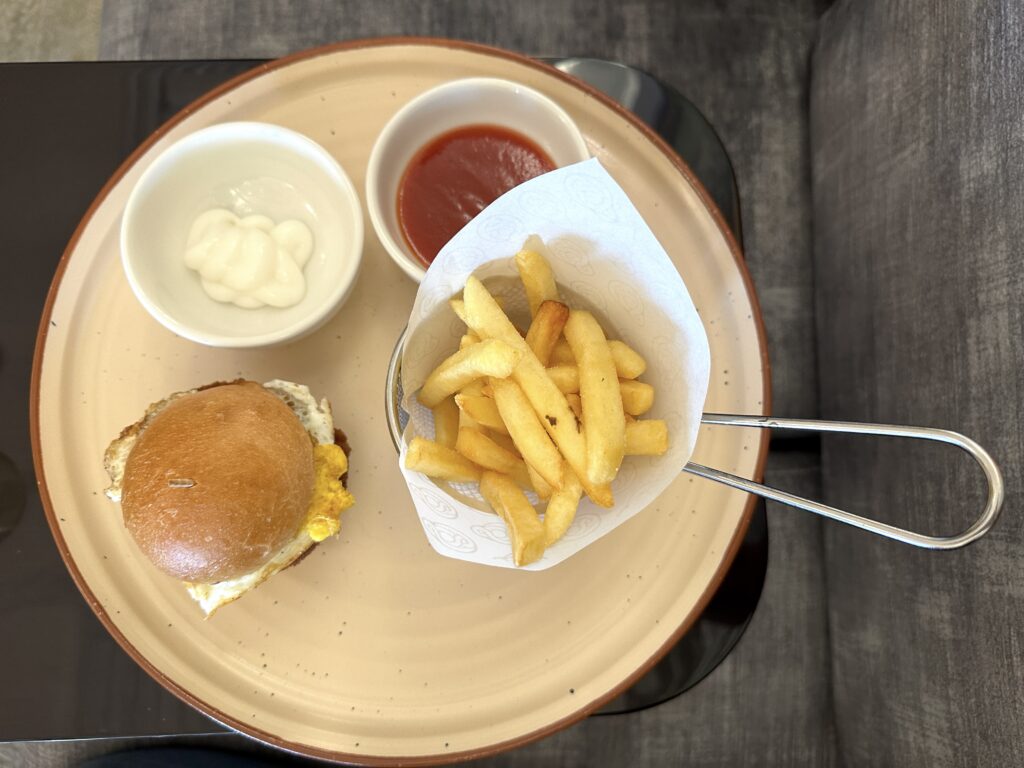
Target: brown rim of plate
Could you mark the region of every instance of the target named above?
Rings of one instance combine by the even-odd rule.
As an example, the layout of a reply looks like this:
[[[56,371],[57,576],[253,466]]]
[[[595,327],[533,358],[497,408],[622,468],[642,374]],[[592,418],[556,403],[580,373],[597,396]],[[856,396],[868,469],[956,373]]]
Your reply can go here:
[[[584,718],[637,682],[690,629],[719,587],[733,561],[752,518],[756,497],[751,496],[731,541],[712,580],[685,620],[657,651],[618,685],[569,715],[522,736],[477,749],[454,753],[402,757],[372,756],[344,753],[293,743],[227,715],[192,695],[149,663],[116,627],[81,575],[63,537],[49,495],[42,461],[39,427],[39,391],[42,359],[53,307],[69,258],[91,217],[124,175],[166,132],[206,104],[265,73],[320,56],[361,48],[417,45],[451,48],[505,59],[537,69],[586,93],[621,116],[661,151],[697,193],[727,243],[745,285],[757,331],[764,379],[762,415],[770,413],[770,372],[763,315],[741,249],[711,197],[689,167],[665,141],[641,120],[603,93],[549,65],[517,53],[482,44],[439,38],[397,36],[361,39],[330,44],[301,51],[254,67],[204,94],[170,118],[137,147],[106,182],[80,221],[63,253],[50,286],[39,325],[33,358],[30,391],[30,432],[37,483],[46,518],[62,558],[80,592],[111,636],[152,678],[177,697],[227,727],[284,750],[310,757],[366,765],[425,765],[464,761],[497,754],[542,739]],[[762,433],[754,480],[761,482],[767,457],[768,431]]]

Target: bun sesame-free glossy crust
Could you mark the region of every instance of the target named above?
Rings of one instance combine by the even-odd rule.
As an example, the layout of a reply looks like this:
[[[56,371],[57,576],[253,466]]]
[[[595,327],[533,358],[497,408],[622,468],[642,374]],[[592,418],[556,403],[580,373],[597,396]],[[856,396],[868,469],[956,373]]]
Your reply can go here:
[[[126,462],[123,483],[122,508],[125,525],[142,551],[163,571],[183,581],[209,583],[235,578],[258,569],[296,535],[304,522],[314,487],[313,441],[294,413],[284,402],[255,382],[233,382],[178,397],[161,409],[140,434]]]

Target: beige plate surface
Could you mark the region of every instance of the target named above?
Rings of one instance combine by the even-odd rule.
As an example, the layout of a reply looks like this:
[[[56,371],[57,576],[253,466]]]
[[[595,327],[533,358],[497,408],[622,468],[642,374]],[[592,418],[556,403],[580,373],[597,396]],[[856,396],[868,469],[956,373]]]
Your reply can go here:
[[[270,742],[313,755],[363,762],[432,762],[501,750],[565,727],[637,679],[693,621],[721,579],[750,516],[746,495],[684,475],[649,509],[557,568],[533,574],[479,566],[437,556],[425,540],[396,464],[383,412],[387,360],[411,307],[415,287],[384,254],[368,223],[364,265],[352,297],[331,324],[295,345],[266,351],[224,351],[197,346],[167,332],[147,315],[133,297],[120,268],[117,237],[121,212],[134,182],[162,148],[191,131],[224,120],[263,120],[304,132],[332,152],[362,191],[367,156],[381,126],[407,99],[444,80],[477,74],[519,80],[551,96],[575,118],[594,153],[628,193],[679,268],[705,321],[711,343],[713,371],[706,411],[766,413],[767,368],[759,312],[736,246],[678,160],[646,130],[597,94],[542,65],[499,51],[443,41],[381,40],[319,49],[259,69],[214,92],[166,125],[115,175],[86,217],[66,253],[41,322],[33,384],[33,437],[41,489],[56,541],[79,587],[115,638],[164,686],[225,724]],[[340,538],[322,544],[309,558],[205,622],[182,588],[153,568],[139,553],[121,525],[119,509],[104,498],[103,449],[149,403],[177,390],[238,376],[261,380],[279,377],[305,383],[329,399],[353,446],[349,484],[359,503],[346,516]],[[704,427],[694,460],[748,477],[758,477],[766,447],[757,431]]]

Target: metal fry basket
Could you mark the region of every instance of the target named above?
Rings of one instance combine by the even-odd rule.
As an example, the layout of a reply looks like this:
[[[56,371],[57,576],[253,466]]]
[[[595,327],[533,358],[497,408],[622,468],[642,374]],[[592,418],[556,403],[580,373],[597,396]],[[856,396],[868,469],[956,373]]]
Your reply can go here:
[[[767,416],[703,413],[701,423],[741,428],[772,429],[882,436],[940,442],[956,446],[972,457],[982,469],[988,486],[987,500],[979,517],[963,532],[950,536],[933,536],[904,529],[780,490],[713,468],[690,462],[680,470],[755,495],[828,518],[891,539],[925,549],[950,550],[963,547],[985,535],[998,518],[1004,500],[1004,482],[999,468],[988,452],[973,440],[957,432],[935,428],[851,422],[777,418]],[[404,330],[391,356],[387,374],[385,400],[387,422],[394,447],[399,450],[407,416],[402,409],[401,359],[406,337]]]

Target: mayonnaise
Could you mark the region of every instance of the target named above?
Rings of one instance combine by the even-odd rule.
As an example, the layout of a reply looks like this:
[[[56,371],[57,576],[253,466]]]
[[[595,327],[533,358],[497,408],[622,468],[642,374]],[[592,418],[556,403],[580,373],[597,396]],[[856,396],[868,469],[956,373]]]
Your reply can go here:
[[[184,258],[186,266],[199,272],[203,288],[212,299],[246,308],[256,308],[266,305],[283,308],[296,304],[304,297],[306,286],[302,270],[312,254],[313,237],[309,227],[297,220],[287,220],[276,225],[267,216],[251,215],[242,219],[227,209],[211,209],[197,217],[190,230]]]

